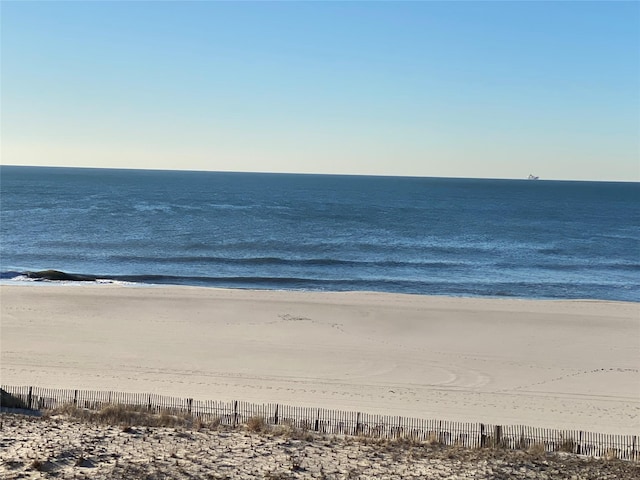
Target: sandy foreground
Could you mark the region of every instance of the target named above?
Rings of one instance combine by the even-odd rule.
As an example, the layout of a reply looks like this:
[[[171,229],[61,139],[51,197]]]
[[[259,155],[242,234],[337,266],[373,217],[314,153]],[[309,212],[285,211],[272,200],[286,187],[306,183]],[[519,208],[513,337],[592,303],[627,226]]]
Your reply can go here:
[[[245,429],[230,430],[219,427],[203,426],[197,428],[132,426],[128,428],[80,422],[59,416],[44,419],[14,415],[0,414],[0,477],[7,480],[48,478],[109,480],[154,479],[271,479],[322,479],[326,480],[367,479],[451,479],[487,480],[506,479],[552,480],[631,480],[640,477],[640,464],[613,459],[588,459],[562,453],[548,454],[532,449],[526,452],[489,449],[464,449],[406,442],[388,442],[349,437],[345,438],[321,436],[288,431],[249,432]]]
[[[137,287],[114,285],[4,285],[0,286],[1,353],[0,371],[2,384],[151,393],[199,399],[277,403],[423,418],[570,429],[622,434],[640,434],[640,304],[619,302],[470,299],[372,293],[323,293],[233,290],[187,287]]]

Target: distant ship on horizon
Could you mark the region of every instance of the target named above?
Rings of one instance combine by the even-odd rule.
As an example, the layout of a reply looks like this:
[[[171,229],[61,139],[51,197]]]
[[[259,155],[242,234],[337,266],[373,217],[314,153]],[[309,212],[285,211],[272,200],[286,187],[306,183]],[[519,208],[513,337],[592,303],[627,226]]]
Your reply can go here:
[[[532,174],[529,174],[528,179],[531,180],[538,180],[539,178],[539,176],[536,176]]]

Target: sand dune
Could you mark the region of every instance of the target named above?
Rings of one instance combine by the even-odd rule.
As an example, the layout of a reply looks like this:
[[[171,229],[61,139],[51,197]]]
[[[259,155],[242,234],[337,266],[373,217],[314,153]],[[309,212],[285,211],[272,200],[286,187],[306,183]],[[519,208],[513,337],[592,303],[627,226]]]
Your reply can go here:
[[[468,479],[481,480],[526,478],[532,480],[591,479],[629,480],[639,478],[640,464],[612,459],[593,460],[565,454],[545,454],[534,449],[525,452],[488,449],[465,449],[407,442],[381,442],[358,438],[345,438],[280,431],[253,433],[245,429],[158,427],[103,425],[77,422],[60,415],[47,419],[0,414],[1,435],[0,444],[0,476],[5,480],[50,477],[66,479],[159,479],[168,478],[238,480],[261,479],[432,479]]]
[[[0,371],[3,384],[158,393],[191,398],[282,403],[414,417],[579,429],[607,433],[634,434],[640,433],[640,304],[619,302],[470,299],[370,293],[322,293],[232,290],[186,287],[156,287],[52,285],[4,286],[0,287],[2,333]]]

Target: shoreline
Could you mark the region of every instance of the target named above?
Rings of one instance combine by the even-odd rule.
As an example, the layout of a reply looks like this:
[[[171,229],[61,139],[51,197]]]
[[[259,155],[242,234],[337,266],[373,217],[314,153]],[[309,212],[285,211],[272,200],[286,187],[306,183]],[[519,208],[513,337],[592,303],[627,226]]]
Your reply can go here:
[[[640,429],[640,381],[637,338],[640,333],[640,309],[637,303],[602,300],[547,300],[430,296],[368,292],[324,292],[227,289],[187,286],[58,285],[42,284],[34,289],[2,284],[0,289],[2,332],[2,384],[154,393],[207,400],[239,400],[257,403],[276,403],[421,418],[574,429],[636,435]]]
[[[405,292],[397,292],[378,290],[333,290],[311,289],[263,288],[249,287],[229,287],[200,285],[192,284],[148,283],[98,278],[92,281],[23,279],[19,280],[9,279],[0,279],[0,287],[55,287],[100,288],[105,287],[110,288],[155,289],[159,288],[176,289],[195,289],[229,291],[298,293],[305,294],[355,294],[390,295],[432,298],[445,298],[480,301],[491,300],[546,302],[584,302],[626,304],[636,305],[640,306],[640,301],[596,298],[532,297],[525,297],[506,295],[466,295],[432,294]]]

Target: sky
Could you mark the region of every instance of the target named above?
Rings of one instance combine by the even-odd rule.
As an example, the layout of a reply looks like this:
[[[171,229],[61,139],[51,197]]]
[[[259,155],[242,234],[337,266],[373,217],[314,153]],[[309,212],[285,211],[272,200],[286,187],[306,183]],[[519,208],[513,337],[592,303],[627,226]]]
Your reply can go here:
[[[640,181],[640,2],[520,2],[362,2],[246,2],[0,1],[1,29],[1,65],[0,116],[2,164],[95,167],[492,178],[525,178],[531,173],[546,179]]]

